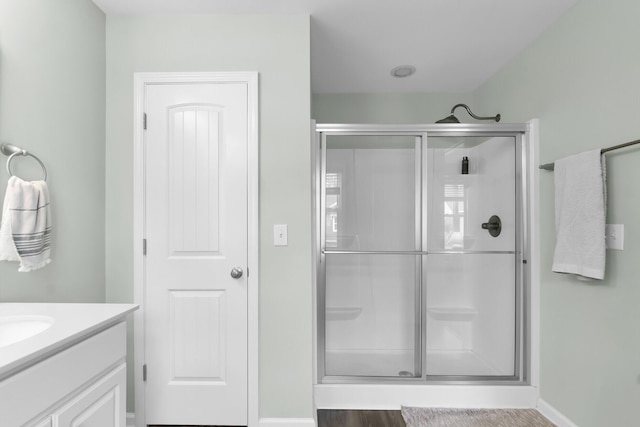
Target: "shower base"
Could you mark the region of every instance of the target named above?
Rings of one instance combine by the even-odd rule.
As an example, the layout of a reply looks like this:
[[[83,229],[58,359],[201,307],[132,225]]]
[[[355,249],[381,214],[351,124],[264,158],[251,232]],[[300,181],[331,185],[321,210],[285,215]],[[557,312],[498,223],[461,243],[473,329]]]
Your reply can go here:
[[[399,376],[400,371],[414,371],[414,356],[412,350],[398,351],[341,351],[333,350],[326,352],[325,361],[329,377],[314,386],[314,394],[315,404],[318,409],[369,409],[373,410],[398,409],[402,406],[458,407],[471,408],[535,408],[539,396],[537,387],[524,383],[499,381],[447,382],[437,382],[437,376],[433,381]],[[430,350],[427,354],[427,375],[500,375],[500,373],[472,351]]]
[[[435,384],[395,384],[391,383],[353,384],[337,383],[335,384],[319,384],[314,386],[314,402],[317,409],[325,409],[399,410],[402,406],[429,407],[468,408],[536,408],[539,396],[537,387],[525,384],[519,385],[481,385]]]
[[[361,351],[327,350],[325,358],[325,371],[328,376],[410,378],[415,371],[415,363],[413,350],[383,351]],[[481,375],[485,376],[506,375],[485,361],[476,353],[471,350],[428,350],[426,355],[427,375]]]

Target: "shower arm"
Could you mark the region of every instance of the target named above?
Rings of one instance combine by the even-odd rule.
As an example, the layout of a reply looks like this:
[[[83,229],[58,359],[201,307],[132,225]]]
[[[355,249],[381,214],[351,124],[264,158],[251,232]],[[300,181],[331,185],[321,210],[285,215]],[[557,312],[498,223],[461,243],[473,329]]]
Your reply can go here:
[[[459,107],[464,107],[470,116],[477,120],[495,120],[496,122],[500,122],[501,117],[500,113],[495,116],[487,117],[483,117],[475,115],[466,104],[457,104],[452,108],[451,113],[453,115],[455,110]]]

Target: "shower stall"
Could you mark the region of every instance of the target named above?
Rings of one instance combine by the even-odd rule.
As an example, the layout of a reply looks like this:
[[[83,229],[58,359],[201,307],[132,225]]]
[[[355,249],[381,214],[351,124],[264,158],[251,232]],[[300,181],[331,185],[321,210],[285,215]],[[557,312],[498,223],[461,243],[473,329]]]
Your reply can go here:
[[[385,388],[400,401],[389,405],[409,404],[425,398],[429,390],[440,395],[459,386],[479,390],[506,390],[506,398],[517,390],[527,390],[523,401],[532,401],[537,359],[531,351],[536,329],[531,315],[537,296],[531,279],[532,247],[531,207],[534,147],[530,123],[499,125],[437,124],[431,125],[315,125],[315,235],[316,403],[318,407],[355,407],[377,405],[364,403],[366,399],[382,400]]]

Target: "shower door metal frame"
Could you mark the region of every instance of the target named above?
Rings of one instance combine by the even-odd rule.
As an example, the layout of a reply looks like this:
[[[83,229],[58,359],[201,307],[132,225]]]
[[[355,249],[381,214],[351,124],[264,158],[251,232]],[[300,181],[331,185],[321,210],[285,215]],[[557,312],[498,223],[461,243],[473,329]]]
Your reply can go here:
[[[405,384],[473,384],[492,385],[496,384],[523,385],[528,384],[529,362],[526,351],[530,345],[526,295],[528,285],[524,269],[529,258],[529,243],[526,239],[527,221],[527,197],[529,184],[527,180],[527,151],[523,147],[528,126],[524,124],[442,124],[408,125],[328,124],[316,124],[315,129],[315,178],[316,193],[314,215],[316,230],[314,234],[314,254],[316,269],[316,317],[317,335],[316,340],[317,384],[341,383],[346,384],[382,383]],[[416,163],[421,165],[417,172],[416,192],[419,198],[416,208],[416,244],[421,249],[414,251],[348,251],[348,253],[370,253],[415,255],[421,258],[417,264],[416,273],[419,285],[416,291],[416,311],[419,315],[419,326],[417,323],[415,344],[421,350],[416,353],[415,371],[421,375],[414,377],[357,376],[325,376],[326,326],[325,296],[326,288],[326,253],[347,253],[347,251],[325,251],[326,154],[326,136],[411,136],[416,138]],[[515,151],[515,224],[516,228],[515,255],[515,343],[514,364],[515,376],[426,375],[426,277],[427,247],[427,214],[428,210],[426,160],[429,137],[470,137],[474,136],[514,137]],[[486,251],[446,251],[457,254],[490,253]]]
[[[317,183],[320,187],[319,210],[319,228],[315,247],[317,271],[317,343],[318,380],[323,382],[358,383],[364,380],[368,382],[374,381],[379,382],[391,381],[396,382],[400,379],[406,382],[424,381],[424,359],[423,350],[424,344],[422,328],[423,322],[422,305],[424,256],[427,252],[423,250],[426,241],[423,237],[426,231],[421,228],[424,223],[423,200],[425,189],[422,184],[424,181],[422,164],[424,160],[423,140],[427,134],[422,133],[395,131],[387,131],[346,130],[318,131],[319,141],[320,160],[316,167],[316,172],[321,177]],[[416,329],[415,333],[414,366],[415,377],[355,376],[342,375],[338,376],[325,376],[326,332],[326,302],[325,298],[326,288],[326,254],[412,255],[416,258],[415,281],[416,279],[415,301]],[[415,251],[362,251],[326,250],[324,245],[326,241],[326,212],[324,208],[326,200],[326,144],[327,136],[365,136],[414,137],[415,157],[415,241]],[[316,125],[318,130],[324,125]]]
[[[522,130],[516,131],[504,129],[489,131],[469,130],[462,132],[457,132],[450,130],[428,132],[427,143],[428,150],[428,137],[513,137],[515,151],[514,155],[515,205],[515,234],[514,251],[474,251],[470,250],[454,251],[427,251],[427,255],[434,254],[513,254],[515,267],[514,282],[515,287],[514,304],[515,328],[514,347],[514,375],[424,375],[428,384],[481,384],[485,385],[506,384],[527,384],[527,366],[524,357],[528,339],[524,331],[525,323],[524,313],[525,313],[524,289],[527,285],[524,274],[524,267],[527,263],[528,257],[528,248],[526,240],[526,213],[525,204],[528,184],[526,180],[526,151],[523,146],[526,129],[525,125],[520,125]],[[501,128],[507,128],[515,125],[477,125],[478,127]],[[425,346],[424,367],[426,373],[426,348]],[[426,291],[423,303],[426,308]],[[423,320],[426,331],[426,315]],[[425,290],[427,285],[426,280],[423,286]]]

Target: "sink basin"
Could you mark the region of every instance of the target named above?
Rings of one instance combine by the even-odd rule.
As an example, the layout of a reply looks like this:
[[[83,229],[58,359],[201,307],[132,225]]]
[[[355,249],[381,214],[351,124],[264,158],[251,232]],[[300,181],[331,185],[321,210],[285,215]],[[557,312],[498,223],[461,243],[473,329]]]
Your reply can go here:
[[[34,336],[44,331],[53,325],[54,319],[48,316],[34,315],[19,315],[15,316],[0,316],[0,348],[19,342]]]

